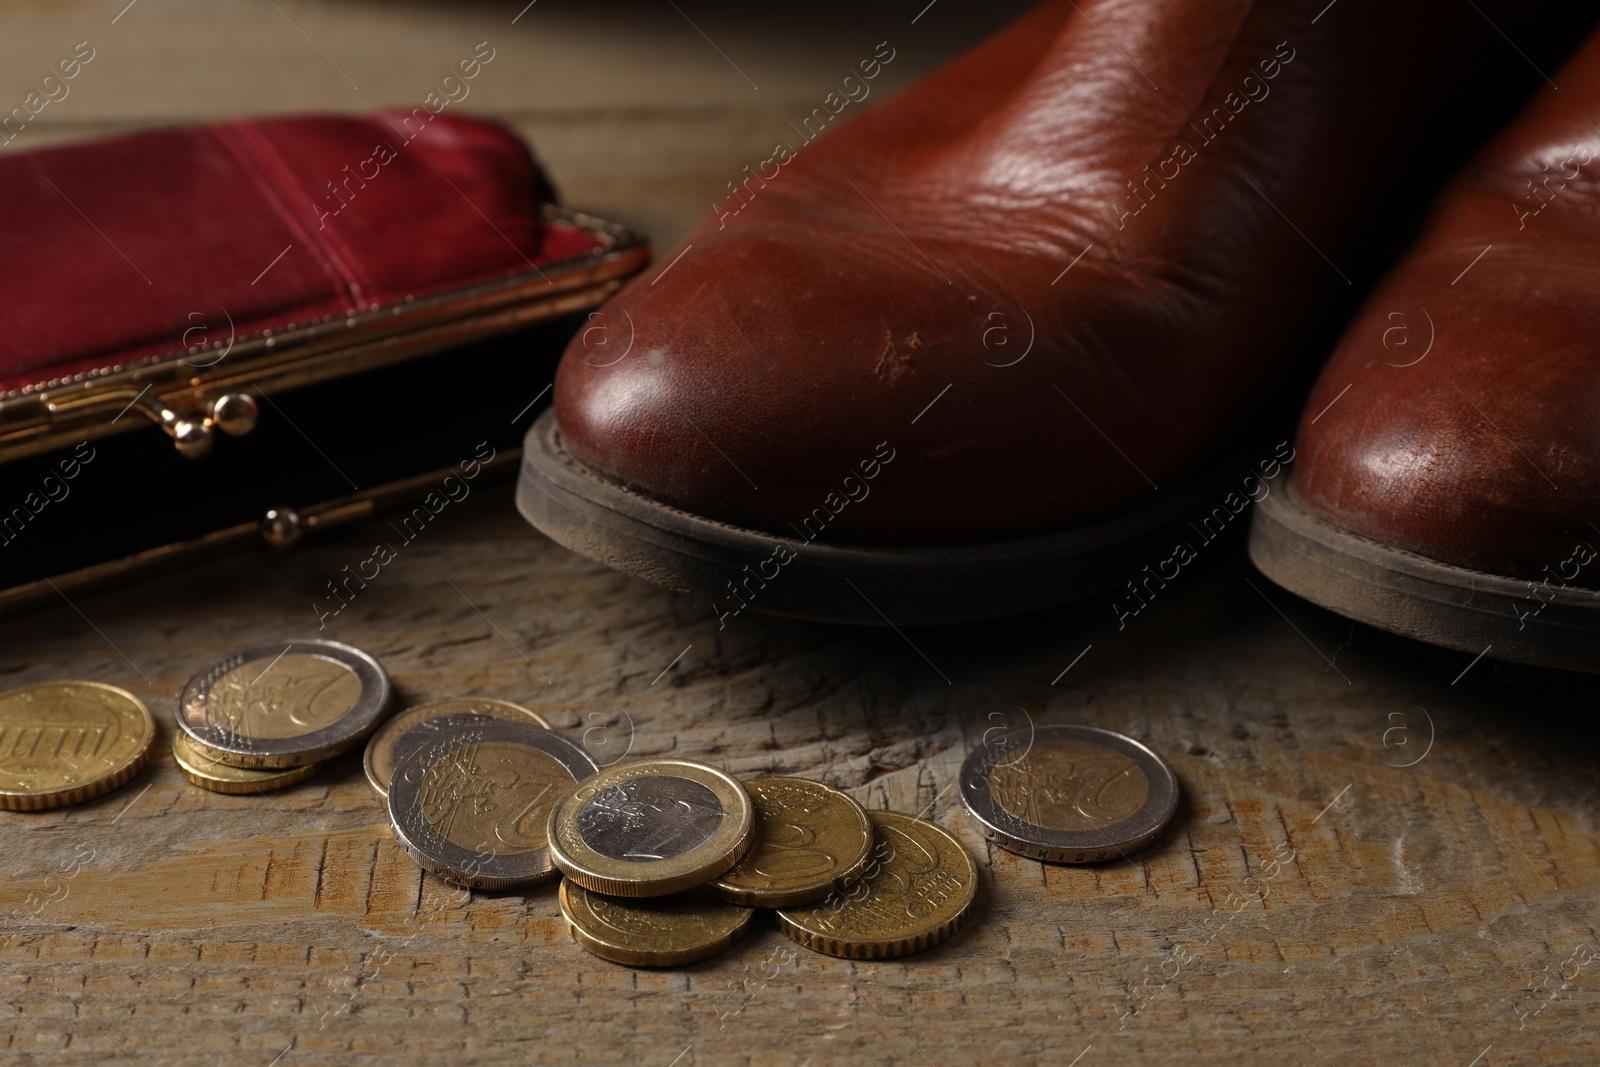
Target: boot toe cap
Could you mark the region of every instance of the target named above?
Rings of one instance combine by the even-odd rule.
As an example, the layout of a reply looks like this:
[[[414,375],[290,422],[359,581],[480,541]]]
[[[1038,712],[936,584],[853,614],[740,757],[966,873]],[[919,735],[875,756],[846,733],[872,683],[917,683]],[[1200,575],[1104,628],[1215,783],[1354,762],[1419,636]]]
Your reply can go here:
[[[1575,542],[1600,541],[1600,369],[1594,339],[1600,336],[1600,311],[1588,295],[1600,281],[1593,269],[1551,270],[1548,252],[1510,246],[1492,269],[1450,280],[1479,248],[1462,246],[1434,247],[1376,294],[1349,329],[1308,402],[1297,442],[1296,489],[1306,505],[1347,530],[1444,562],[1486,573],[1531,579],[1570,555]],[[1600,573],[1586,583],[1600,586]]]

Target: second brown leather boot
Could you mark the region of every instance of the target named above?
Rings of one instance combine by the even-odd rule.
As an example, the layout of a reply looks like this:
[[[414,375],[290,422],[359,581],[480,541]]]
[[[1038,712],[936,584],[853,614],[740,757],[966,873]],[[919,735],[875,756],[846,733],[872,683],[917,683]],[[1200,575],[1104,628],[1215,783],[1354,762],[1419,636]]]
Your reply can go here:
[[[1573,669],[1600,670],[1600,34],[1551,77],[1553,83],[1454,180],[1440,198],[1425,233],[1357,315],[1309,399],[1296,443],[1299,455],[1292,489],[1265,501],[1252,530],[1251,554],[1264,574],[1313,601],[1382,628],[1481,655]]]
[[[781,136],[770,157],[735,178],[713,214],[589,322],[564,355],[552,409],[529,435],[518,502],[526,518],[559,542],[625,571],[713,600],[723,621],[747,609],[857,622],[932,622],[1009,614],[1120,585],[1146,560],[1173,561],[1173,527],[1196,509],[1230,524],[1293,454],[1274,438],[1215,471],[1276,386],[1314,356],[1309,328],[1358,278],[1353,251],[1422,129],[1421,115],[1518,58],[1472,5],[1271,0],[1056,0],[835,134],[831,122],[897,54],[891,41],[868,45],[856,70]]]

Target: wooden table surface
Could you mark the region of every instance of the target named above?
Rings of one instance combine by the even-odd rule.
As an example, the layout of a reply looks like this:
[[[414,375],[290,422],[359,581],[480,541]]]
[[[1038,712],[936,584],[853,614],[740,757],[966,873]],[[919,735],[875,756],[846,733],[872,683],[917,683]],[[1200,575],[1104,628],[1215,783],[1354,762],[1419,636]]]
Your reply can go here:
[[[171,760],[172,696],[198,664],[239,646],[316,632],[312,601],[378,534],[358,527],[279,556],[261,553],[0,622],[0,677],[8,687],[65,676],[117,683],[149,701],[161,728],[154,765],[110,797],[46,814],[0,813],[0,1049],[5,1063],[298,1063],[400,1053],[437,1062],[694,1064],[997,1063],[1433,1063],[1466,1066],[1596,1061],[1600,999],[1595,682],[1426,648],[1345,623],[1278,590],[1223,545],[1120,631],[1105,603],[991,625],[915,631],[855,631],[742,614],[720,629],[709,606],[605,570],[556,547],[524,526],[505,483],[483,487],[428,528],[324,633],[379,656],[405,702],[476,694],[523,701],[606,760],[667,753],[713,761],[741,775],[800,774],[845,787],[870,806],[927,814],[957,834],[981,863],[980,903],[967,928],[941,948],[901,961],[857,964],[799,951],[769,925],[717,960],[667,972],[626,969],[587,956],[567,935],[550,885],[523,892],[468,892],[421,873],[395,844],[355,753],[281,794],[229,798],[188,785]],[[137,126],[239,113],[412,104],[480,40],[498,50],[465,106],[507,118],[529,135],[573,204],[645,229],[664,247],[883,39],[898,51],[878,90],[909,83],[1002,19],[1001,6],[911,3],[868,13],[847,5],[621,4],[501,4],[33,2],[0,7],[0,110],[81,39],[97,51],[72,88],[4,151]],[[1085,721],[1140,737],[1175,765],[1185,796],[1174,831],[1134,859],[1085,868],[1048,867],[985,845],[952,788],[963,756],[994,725]]]

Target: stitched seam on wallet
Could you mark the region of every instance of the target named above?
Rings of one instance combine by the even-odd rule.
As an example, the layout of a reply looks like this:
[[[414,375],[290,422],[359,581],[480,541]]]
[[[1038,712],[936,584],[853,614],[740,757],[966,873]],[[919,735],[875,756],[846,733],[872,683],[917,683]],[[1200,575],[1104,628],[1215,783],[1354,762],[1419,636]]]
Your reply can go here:
[[[352,265],[341,252],[306,226],[290,209],[264,170],[271,169],[283,185],[303,191],[291,170],[285,165],[267,138],[243,123],[234,122],[213,126],[213,131],[239,162],[280,220],[313,249],[320,252],[319,263],[335,284],[335,290],[357,308],[364,306],[366,301],[363,285]],[[249,144],[235,143],[235,139]]]

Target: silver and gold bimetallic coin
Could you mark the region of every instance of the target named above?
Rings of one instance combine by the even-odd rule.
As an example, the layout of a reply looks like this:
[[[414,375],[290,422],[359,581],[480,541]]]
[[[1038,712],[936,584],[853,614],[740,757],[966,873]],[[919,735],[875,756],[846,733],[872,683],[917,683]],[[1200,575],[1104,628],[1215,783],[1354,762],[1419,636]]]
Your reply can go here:
[[[978,876],[975,862],[956,838],[937,824],[900,813],[875,811],[869,814],[876,831],[873,853],[859,879],[816,904],[776,911],[779,926],[790,938],[815,951],[847,959],[881,959],[897,957],[929,949],[953,935],[964,922],[976,898]]]
[[[604,894],[627,897],[663,896],[700,886],[728,870],[744,855],[753,840],[754,812],[749,794],[733,776],[708,765],[681,759],[653,759],[610,768],[583,783],[551,811],[549,835],[552,858],[561,871],[580,886]]]
[[[235,767],[212,760],[199,751],[181,730],[174,735],[172,748],[174,759],[182,773],[192,784],[215,793],[242,795],[262,793],[285,788],[305,780],[313,775],[320,765],[311,764],[281,769],[247,768]]]
[[[190,678],[178,696],[176,722],[201,754],[220,763],[247,768],[288,768],[321,761],[355,746],[374,729],[388,708],[392,689],[385,671],[372,656],[344,644],[319,639],[299,639],[242,650],[215,661]]]
[[[95,682],[60,681],[32,685],[0,694],[0,810],[40,810],[82,802],[102,795],[132,778],[149,760],[156,728],[146,704],[121,688]]]
[[[711,957],[729,948],[750,929],[757,914],[756,909],[722,902],[695,890],[652,898],[622,898],[592,892],[564,877],[559,892],[560,908],[576,941],[591,953],[612,962],[641,967],[657,967],[692,964]]]
[[[506,721],[530,722],[542,728],[548,728],[549,724],[535,712],[508,701],[488,698],[457,698],[437,701],[411,707],[389,718],[373,734],[366,745],[363,761],[365,773],[373,789],[381,796],[386,796],[396,757],[396,746],[400,739],[419,727],[445,717],[461,715],[478,715]]]
[[[870,858],[874,836],[866,811],[850,795],[814,781],[787,777],[774,777],[743,782],[754,803],[756,822],[754,842],[743,858],[732,868],[703,887],[704,892],[730,903],[771,908],[791,907],[819,901],[857,876]]]
[[[590,756],[571,741],[534,723],[505,721],[482,716],[451,716],[434,721],[446,727],[398,754],[387,797],[392,829],[403,848],[420,866],[452,882],[476,888],[501,888],[535,882],[554,874],[547,835],[549,809],[598,768]]]
[[[1119,733],[1095,727],[1072,725],[1023,727],[1000,734],[972,751],[963,764],[960,780],[963,802],[988,839],[1013,852],[1052,863],[1092,863],[1123,857],[1153,842],[1172,821],[1179,799],[1178,781],[1170,766],[1147,747]]]

